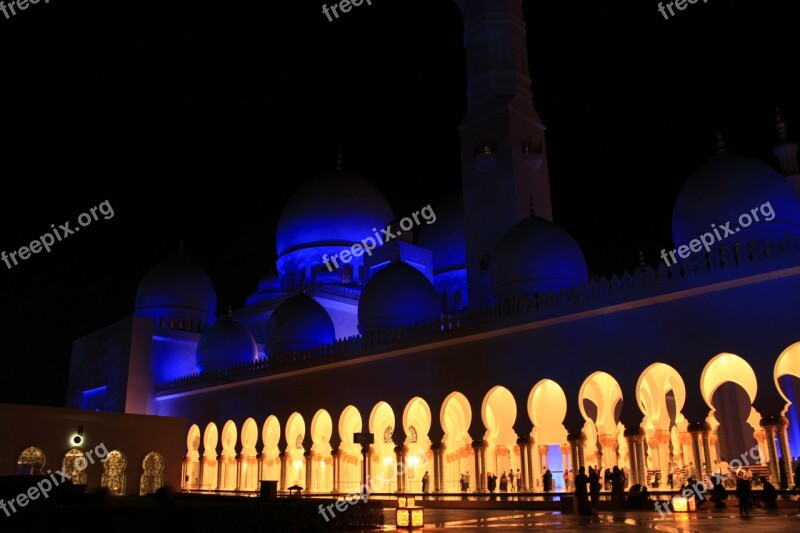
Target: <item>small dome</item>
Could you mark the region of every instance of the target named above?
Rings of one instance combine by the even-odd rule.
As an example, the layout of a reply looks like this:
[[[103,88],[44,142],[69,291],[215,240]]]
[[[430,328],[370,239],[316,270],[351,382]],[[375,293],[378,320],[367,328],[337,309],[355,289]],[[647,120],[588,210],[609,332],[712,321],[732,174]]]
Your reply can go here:
[[[730,229],[741,228],[734,238],[739,241],[780,239],[788,233],[794,235],[800,234],[800,204],[792,188],[781,174],[766,164],[751,158],[734,154],[724,153],[714,157],[691,175],[679,194],[674,206],[672,219],[673,237],[676,247],[687,244],[707,232],[713,232],[712,224],[718,227],[730,221]],[[760,220],[752,222],[744,228],[738,218],[744,214],[754,217],[753,208]],[[721,236],[725,232],[719,229]]]
[[[376,273],[365,286],[362,292],[358,308],[359,330],[362,334],[370,331],[385,330],[415,324],[441,315],[441,308],[436,291],[425,275],[406,263],[400,262],[393,262]]]
[[[169,259],[155,266],[144,276],[139,285],[136,296],[135,307],[137,312],[146,311],[151,308],[162,308],[166,307],[190,309],[207,313],[215,314],[217,305],[214,286],[207,274],[198,264],[182,254],[176,254]]]
[[[265,353],[272,354],[304,350],[318,346],[329,344],[335,341],[335,329],[332,321],[328,313],[322,305],[306,294],[299,294],[282,302],[274,311],[266,323],[265,346]]]
[[[435,207],[433,211],[436,215],[436,222],[431,224],[422,223],[420,227],[417,245],[433,252],[433,260],[434,274],[438,274],[453,270],[466,268],[466,253],[464,221],[462,198],[458,195],[450,197]]]
[[[497,301],[516,296],[530,295],[584,284],[589,279],[585,259],[580,247],[570,234],[558,225],[539,217],[533,216],[521,221],[507,231],[496,245],[490,261],[490,272],[494,296]]]
[[[292,196],[283,211],[279,219],[276,240],[278,257],[300,249],[324,246],[349,247],[353,244],[373,235],[372,228],[381,229],[394,219],[393,211],[383,195],[368,182],[361,178],[343,171],[335,171],[310,182]]]
[[[258,349],[255,341],[247,328],[229,317],[217,321],[203,334],[196,349],[196,366],[199,372],[218,369],[254,361],[258,356]]]

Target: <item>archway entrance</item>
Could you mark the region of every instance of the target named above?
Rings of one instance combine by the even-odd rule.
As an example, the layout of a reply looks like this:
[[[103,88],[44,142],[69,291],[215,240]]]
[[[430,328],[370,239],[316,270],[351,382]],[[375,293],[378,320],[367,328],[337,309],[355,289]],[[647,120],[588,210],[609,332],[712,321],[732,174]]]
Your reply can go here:
[[[471,490],[477,486],[474,479],[475,473],[469,474],[474,464],[473,450],[471,446],[472,440],[468,432],[472,419],[471,407],[466,397],[461,392],[452,392],[443,403],[440,415],[440,420],[444,433],[443,441],[445,445],[444,458],[444,476],[443,491],[448,492],[461,492],[460,482],[462,474],[470,476]]]
[[[483,422],[486,430],[483,440],[487,441],[485,475],[490,474],[497,476],[498,488],[502,472],[508,474],[509,470],[519,468],[518,456],[515,452],[517,436],[513,428],[517,415],[516,401],[508,389],[502,386],[496,386],[488,392],[483,401],[481,413]]]

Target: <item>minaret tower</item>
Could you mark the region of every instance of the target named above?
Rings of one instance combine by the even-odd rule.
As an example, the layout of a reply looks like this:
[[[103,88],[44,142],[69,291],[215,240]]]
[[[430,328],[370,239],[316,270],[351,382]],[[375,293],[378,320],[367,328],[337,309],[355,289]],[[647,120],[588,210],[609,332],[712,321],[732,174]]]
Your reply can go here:
[[[463,195],[464,203],[469,299],[471,306],[479,306],[490,301],[485,276],[491,257],[491,250],[501,236],[515,224],[529,215],[529,198],[533,198],[538,216],[552,220],[549,181],[545,145],[544,127],[533,104],[528,66],[525,22],[523,16],[522,0],[455,0],[464,15],[464,40],[468,85],[468,111],[460,126]]]
[[[800,170],[798,167],[798,144],[788,140],[786,129],[787,125],[785,121],[781,116],[781,112],[778,108],[776,111],[777,118],[775,127],[779,137],[780,144],[775,148],[774,153],[780,164],[781,171],[800,199]]]

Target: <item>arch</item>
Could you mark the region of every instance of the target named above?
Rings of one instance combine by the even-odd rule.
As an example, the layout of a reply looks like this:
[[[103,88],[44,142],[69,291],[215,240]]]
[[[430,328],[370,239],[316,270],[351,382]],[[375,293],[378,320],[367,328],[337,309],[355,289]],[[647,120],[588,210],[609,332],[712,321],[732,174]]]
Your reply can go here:
[[[743,420],[757,433],[760,429],[760,421],[762,417],[752,405],[756,399],[758,388],[757,378],[750,364],[744,358],[732,353],[723,352],[710,359],[703,369],[700,380],[701,393],[710,410],[706,420],[713,432],[719,433],[720,417],[727,418],[729,424],[738,424]],[[718,442],[724,454],[729,447],[738,449],[743,446],[752,447],[752,445],[744,444],[729,446],[729,440],[735,439],[742,442],[752,441],[756,443],[757,439],[742,434],[741,430],[735,428],[732,432],[723,427]],[[718,413],[713,400],[718,390],[726,384],[733,385],[724,387],[725,399],[720,401],[721,406],[724,402],[727,412]],[[737,390],[744,393],[744,398],[741,406],[737,400]]]
[[[29,446],[20,453],[17,458],[17,473],[25,475],[45,475],[43,470],[46,463],[46,457],[44,453],[40,448],[33,446]]]
[[[100,486],[107,489],[110,495],[119,496],[124,496],[126,487],[126,472],[127,460],[124,454],[118,450],[113,450],[108,453],[107,460],[103,463],[103,473],[101,477]]]
[[[639,376],[636,387],[637,404],[644,416],[641,426],[644,430],[649,446],[647,452],[652,469],[660,472],[661,479],[666,480],[669,473],[675,468],[670,462],[670,456],[681,458],[683,453],[679,443],[675,445],[673,437],[673,427],[685,432],[687,424],[682,413],[686,398],[686,388],[682,377],[672,366],[657,362],[647,367]]]
[[[262,432],[262,440],[263,444],[262,453],[262,470],[261,479],[277,481],[280,479],[280,450],[279,446],[281,437],[281,429],[279,421],[274,415],[270,415],[266,419],[263,425]]]
[[[287,443],[286,451],[288,456],[287,459],[286,480],[287,486],[295,485],[305,487],[306,483],[305,476],[305,464],[304,449],[305,431],[306,431],[304,418],[298,412],[294,412],[290,416],[287,421],[285,432]]]
[[[425,472],[432,469],[432,461],[431,442],[429,437],[432,421],[432,413],[430,407],[426,401],[420,397],[414,397],[407,403],[403,413],[403,427],[406,435],[406,439],[404,444],[407,448],[406,457],[406,491],[413,492],[422,492],[422,478]]]
[[[723,352],[713,357],[706,365],[701,375],[701,393],[708,406],[713,410],[712,397],[719,386],[728,381],[735,383],[743,388],[749,397],[751,406],[755,400],[758,387],[756,376],[751,366],[744,359],[737,355]]]
[[[789,457],[795,457],[800,446],[800,416],[798,416],[798,398],[800,391],[797,381],[800,377],[800,341],[790,346],[783,351],[776,361],[774,372],[774,380],[781,397],[787,402],[782,413],[788,422],[787,433],[789,449],[785,454]]]
[[[142,473],[140,477],[140,496],[155,493],[164,485],[164,458],[157,452],[151,450],[144,458],[142,462]]]
[[[481,415],[485,430],[484,438],[487,442],[486,455],[486,473],[491,472],[500,478],[502,473],[510,470],[519,468],[518,448],[516,444],[517,436],[513,428],[517,415],[517,408],[515,399],[509,390],[503,386],[497,385],[488,391],[482,402]]]
[[[341,442],[339,449],[340,477],[339,490],[348,493],[356,492],[360,485],[362,465],[363,458],[360,444],[354,442],[353,434],[363,432],[363,422],[362,417],[358,409],[352,405],[348,405],[342,412],[339,418],[338,429]]]
[[[620,425],[618,413],[623,397],[620,385],[610,374],[597,370],[585,379],[579,391],[578,403],[580,412],[585,420],[593,427],[596,437],[590,438],[587,431],[587,441],[585,447],[585,455],[588,463],[594,455],[596,464],[610,468],[617,465],[617,455],[613,445],[617,442]],[[591,403],[593,413],[587,412],[587,402]],[[601,459],[598,446],[602,445],[603,450]]]
[[[311,451],[312,481],[313,485],[310,490],[321,492],[331,492],[333,489],[333,469],[332,448],[330,444],[330,440],[333,430],[333,425],[332,418],[326,410],[321,409],[317,411],[312,419],[311,426],[312,446]]]
[[[237,486],[237,464],[236,459],[237,429],[236,425],[232,420],[228,420],[223,427],[221,438],[222,450],[220,457],[220,490],[236,490]]]
[[[440,422],[444,433],[443,442],[445,446],[445,458],[443,487],[446,492],[457,492],[461,490],[460,481],[462,473],[469,473],[470,467],[473,461],[472,439],[468,433],[472,420],[471,406],[465,395],[454,390],[445,399],[440,410]]]
[[[88,479],[86,471],[88,464],[83,451],[78,448],[72,448],[65,453],[62,460],[62,471],[67,475],[72,483],[76,485],[88,485]]]
[[[239,490],[254,491],[258,489],[258,463],[256,446],[258,442],[258,428],[257,424],[253,418],[247,418],[243,424],[240,437],[241,439],[241,450],[239,462]]]
[[[528,415],[534,426],[533,434],[537,443],[548,445],[562,444],[567,442],[567,431],[563,423],[567,413],[567,399],[562,387],[555,381],[548,379],[542,379],[531,390],[528,397],[527,405]]]
[[[564,478],[564,472],[570,468],[567,452],[569,448],[567,444],[567,431],[563,423],[567,413],[567,399],[562,387],[556,382],[550,379],[542,379],[534,385],[528,395],[526,406],[528,416],[533,425],[531,435],[535,444],[533,451],[535,485],[541,490],[543,487],[543,473],[549,468],[553,478],[554,489],[558,490],[565,487]]]
[[[182,488],[189,490],[200,488],[200,481],[199,477],[200,473],[199,462],[200,456],[199,451],[201,439],[200,428],[194,423],[188,430],[186,444],[187,448],[187,452],[183,462]]]
[[[217,474],[219,465],[218,464],[217,446],[219,439],[219,433],[215,423],[211,422],[205,428],[203,439],[203,446],[204,448],[202,460],[202,477],[199,489],[206,490],[214,490],[217,488],[218,478]]]
[[[396,473],[398,469],[396,465],[395,445],[393,437],[396,421],[393,409],[386,401],[380,401],[372,409],[369,420],[369,432],[374,434],[374,444],[372,445],[371,468],[373,479],[380,480],[376,485],[375,492],[392,492],[397,489],[396,484]]]

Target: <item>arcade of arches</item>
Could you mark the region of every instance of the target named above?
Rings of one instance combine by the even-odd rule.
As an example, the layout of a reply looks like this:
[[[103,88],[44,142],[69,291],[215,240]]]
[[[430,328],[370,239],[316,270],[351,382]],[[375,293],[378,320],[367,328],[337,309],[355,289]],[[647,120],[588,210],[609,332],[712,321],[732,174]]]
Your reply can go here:
[[[182,478],[185,490],[256,491],[260,480],[277,480],[281,491],[296,484],[308,492],[343,493],[356,492],[362,483],[362,461],[367,460],[366,471],[374,492],[421,492],[424,472],[430,472],[432,492],[460,492],[461,474],[470,474],[470,491],[486,491],[486,473],[518,472],[518,491],[541,491],[543,470],[551,469],[555,490],[564,490],[563,472],[585,465],[625,467],[631,483],[651,483],[657,474],[666,481],[667,469],[680,468],[701,476],[698,466],[714,465],[723,458],[732,460],[757,447],[761,462],[752,466],[785,486],[790,478],[788,462],[781,459],[791,457],[790,441],[797,448],[797,407],[793,402],[800,377],[800,342],[781,353],[774,366],[774,384],[757,383],[753,369],[745,359],[732,353],[721,353],[708,360],[698,383],[687,384],[676,369],[664,363],[653,363],[640,374],[635,391],[624,391],[612,375],[599,371],[587,376],[580,388],[577,405],[584,422],[580,432],[569,433],[564,425],[569,401],[559,383],[546,378],[532,385],[524,405],[501,385],[489,389],[482,398],[469,398],[455,390],[439,405],[430,405],[424,398],[416,397],[400,407],[381,401],[364,413],[351,404],[336,414],[320,409],[314,413],[293,413],[284,423],[269,415],[260,427],[254,418],[247,418],[239,428],[232,419],[224,423],[221,433],[213,420],[202,428],[195,424],[189,429]],[[709,410],[704,422],[689,423],[682,414],[689,386],[698,387]],[[775,385],[786,403],[781,413],[759,413],[753,405],[759,388]],[[625,427],[620,420],[622,401],[635,401],[643,416],[639,427]],[[518,435],[514,429],[519,416],[527,416],[533,428],[530,434]],[[363,453],[353,434],[367,431],[373,435],[373,442]],[[432,427],[443,437],[438,443],[431,440]],[[402,427],[405,437],[399,442],[397,426]],[[527,413],[517,413],[517,406],[526,405]]]

